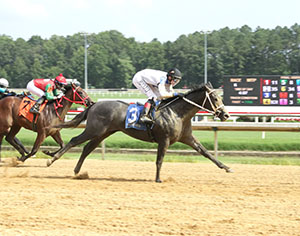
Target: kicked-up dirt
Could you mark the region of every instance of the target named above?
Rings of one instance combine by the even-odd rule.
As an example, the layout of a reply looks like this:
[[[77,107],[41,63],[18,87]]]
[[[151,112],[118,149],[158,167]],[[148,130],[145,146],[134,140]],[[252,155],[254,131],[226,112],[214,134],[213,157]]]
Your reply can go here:
[[[4,159],[5,162],[0,164],[0,235],[6,236],[25,235],[90,235],[117,236],[188,235],[192,236],[203,235],[218,236],[281,235],[287,236],[300,235],[300,166],[229,165],[235,173],[226,173],[211,163],[163,163],[161,175],[163,183],[154,183],[155,163],[149,162],[116,161],[87,159],[82,168],[80,178],[74,178],[73,171],[77,160],[59,160],[50,167],[46,167],[46,160],[40,159],[29,159],[24,163],[17,165],[10,159]]]

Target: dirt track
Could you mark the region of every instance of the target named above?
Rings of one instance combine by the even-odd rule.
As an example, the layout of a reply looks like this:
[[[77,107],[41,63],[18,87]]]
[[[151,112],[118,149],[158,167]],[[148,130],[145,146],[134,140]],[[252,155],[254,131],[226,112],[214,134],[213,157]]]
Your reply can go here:
[[[88,170],[89,179],[73,179],[73,171],[76,161],[66,160],[59,160],[50,167],[45,167],[46,160],[36,160],[32,159],[17,167],[7,167],[5,163],[0,164],[0,236],[15,235],[111,235],[115,236],[184,235],[231,235],[268,235],[300,235],[300,167],[282,166],[230,165],[236,172],[231,174],[226,173],[212,164],[164,163],[161,175],[163,184],[154,183],[155,169],[155,164],[151,162],[101,161],[87,159],[83,166],[81,174]]]

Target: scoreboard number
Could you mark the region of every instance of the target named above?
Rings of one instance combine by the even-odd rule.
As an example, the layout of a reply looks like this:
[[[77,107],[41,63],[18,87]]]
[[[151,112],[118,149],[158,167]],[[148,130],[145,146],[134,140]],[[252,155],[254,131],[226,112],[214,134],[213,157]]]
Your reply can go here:
[[[232,106],[300,106],[300,76],[231,76],[229,77],[225,77],[224,84],[224,104]]]

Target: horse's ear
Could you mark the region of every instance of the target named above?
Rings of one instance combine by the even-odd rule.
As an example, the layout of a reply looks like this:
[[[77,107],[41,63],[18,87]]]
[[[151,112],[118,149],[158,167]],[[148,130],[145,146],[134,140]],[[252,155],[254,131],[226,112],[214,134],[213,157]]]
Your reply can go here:
[[[76,82],[72,82],[72,85],[76,87],[81,86],[81,83],[78,81],[74,81]]]
[[[211,82],[208,82],[206,83],[207,87],[212,88],[214,87],[212,86]]]
[[[77,88],[78,86],[78,84],[73,82],[71,82],[70,85],[71,88]]]

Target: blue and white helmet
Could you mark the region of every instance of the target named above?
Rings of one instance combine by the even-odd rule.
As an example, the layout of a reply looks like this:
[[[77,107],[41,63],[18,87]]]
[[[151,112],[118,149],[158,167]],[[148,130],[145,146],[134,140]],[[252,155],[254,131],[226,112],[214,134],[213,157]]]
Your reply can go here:
[[[0,78],[0,87],[5,88],[9,87],[9,82],[4,78]]]

